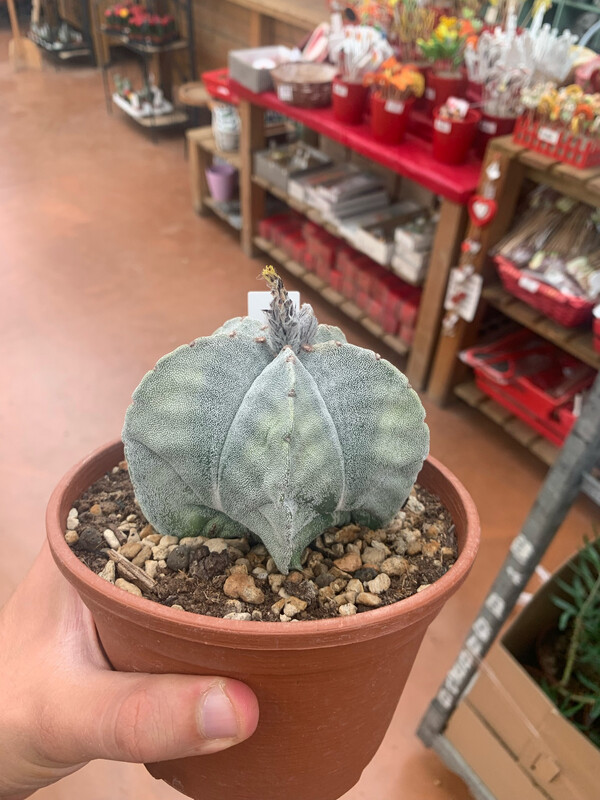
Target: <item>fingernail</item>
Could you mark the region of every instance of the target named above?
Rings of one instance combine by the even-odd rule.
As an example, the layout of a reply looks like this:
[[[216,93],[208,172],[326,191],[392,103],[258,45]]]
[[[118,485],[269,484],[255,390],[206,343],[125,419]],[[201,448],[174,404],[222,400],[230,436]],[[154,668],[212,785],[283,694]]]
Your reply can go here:
[[[224,690],[220,685],[214,685],[204,694],[200,708],[200,717],[199,721],[201,730],[206,739],[223,739],[236,738],[239,733],[238,721],[232,704]]]

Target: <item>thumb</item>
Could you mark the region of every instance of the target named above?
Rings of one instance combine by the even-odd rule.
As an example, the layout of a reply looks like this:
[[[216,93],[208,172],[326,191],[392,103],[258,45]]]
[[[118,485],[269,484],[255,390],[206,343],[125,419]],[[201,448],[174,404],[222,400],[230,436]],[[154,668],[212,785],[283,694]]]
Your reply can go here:
[[[252,735],[258,722],[258,704],[254,693],[243,683],[227,678],[174,675],[148,675],[107,671],[95,671],[93,681],[87,680],[83,688],[86,696],[78,697],[71,684],[68,698],[64,698],[60,715],[62,723],[53,726],[58,736],[52,737],[62,752],[54,755],[61,763],[77,763],[97,758],[133,762],[150,762],[213,753],[237,744]]]

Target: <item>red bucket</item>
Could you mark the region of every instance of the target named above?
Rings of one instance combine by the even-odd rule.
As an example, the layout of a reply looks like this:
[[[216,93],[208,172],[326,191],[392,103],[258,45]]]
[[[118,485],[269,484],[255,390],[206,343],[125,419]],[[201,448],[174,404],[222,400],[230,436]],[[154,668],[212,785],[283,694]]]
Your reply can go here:
[[[512,133],[516,123],[516,117],[500,117],[482,112],[478,127],[475,145],[475,149],[478,155],[483,158],[488,142],[493,138]]]
[[[435,108],[444,104],[449,97],[465,98],[468,81],[462,73],[437,73],[432,70],[427,73],[425,95],[429,111],[433,112]]]
[[[398,100],[386,99],[377,93],[372,96],[371,107],[371,131],[377,140],[387,144],[398,144],[403,139],[407,126],[409,113],[415,98],[410,98],[406,100]]]
[[[464,120],[454,120],[438,117],[439,109],[435,108],[434,115],[433,154],[435,159],[446,164],[462,164],[466,159],[469,150],[474,140],[481,115],[479,111],[469,109]]]
[[[363,86],[361,82],[353,82],[345,80],[338,76],[333,79],[332,94],[332,103],[334,116],[341,122],[347,124],[359,124],[362,120],[368,92],[368,87]]]

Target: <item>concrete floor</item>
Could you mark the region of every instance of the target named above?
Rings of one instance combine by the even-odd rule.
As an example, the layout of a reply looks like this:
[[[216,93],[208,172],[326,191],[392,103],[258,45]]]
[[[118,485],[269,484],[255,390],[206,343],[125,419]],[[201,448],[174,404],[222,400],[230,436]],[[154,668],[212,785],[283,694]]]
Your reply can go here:
[[[261,286],[255,281],[262,263],[244,258],[233,235],[213,219],[197,219],[191,207],[182,138],[169,138],[156,145],[119,115],[106,115],[100,73],[86,67],[13,74],[7,62],[8,34],[0,31],[0,336],[0,442],[0,500],[4,557],[0,565],[0,602],[4,601],[21,578],[43,540],[45,503],[58,477],[80,457],[103,442],[118,437],[132,390],[158,357],[180,344],[213,331],[225,319],[245,312],[246,292]],[[414,736],[418,721],[456,654],[475,613],[539,489],[546,468],[489,421],[459,402],[443,411],[426,402],[433,454],[453,469],[473,495],[481,514],[484,541],[472,576],[431,627],[384,744],[359,783],[343,800],[467,800],[468,789]],[[134,800],[167,800],[181,795],[150,777],[141,766],[95,762],[64,781],[35,795],[42,800]],[[572,552],[600,515],[592,504],[582,499],[572,511],[544,561],[552,569]],[[322,321],[342,325],[353,343],[376,348],[377,343],[290,277],[289,288],[300,288]]]

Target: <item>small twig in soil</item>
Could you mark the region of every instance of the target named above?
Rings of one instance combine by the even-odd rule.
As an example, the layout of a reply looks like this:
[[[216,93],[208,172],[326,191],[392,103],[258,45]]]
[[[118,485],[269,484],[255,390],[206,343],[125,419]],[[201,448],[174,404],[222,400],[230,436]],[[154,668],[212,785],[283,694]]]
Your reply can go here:
[[[106,548],[101,551],[118,564],[124,573],[126,573],[130,580],[138,581],[143,584],[146,588],[151,589],[156,585],[156,581],[149,576],[146,572],[139,567],[135,565],[119,553],[111,549]]]

